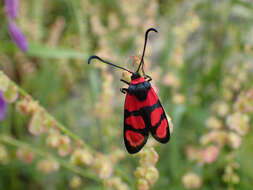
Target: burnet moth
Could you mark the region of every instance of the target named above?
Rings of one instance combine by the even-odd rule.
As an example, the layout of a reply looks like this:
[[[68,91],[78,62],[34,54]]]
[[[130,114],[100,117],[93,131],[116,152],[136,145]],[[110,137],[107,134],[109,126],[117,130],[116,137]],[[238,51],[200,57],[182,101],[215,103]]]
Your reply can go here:
[[[153,79],[151,77],[145,74],[143,64],[144,66],[144,57],[148,36],[149,32],[153,31],[158,32],[155,28],[151,28],[146,31],[145,38],[144,47],[140,63],[138,66],[137,71],[133,72],[127,69],[111,63],[102,59],[95,55],[91,56],[88,60],[88,65],[92,59],[97,59],[102,62],[131,73],[131,81],[130,83],[122,79],[120,80],[130,86],[127,88],[123,88],[119,90],[126,95],[124,110],[124,141],[127,151],[132,154],[139,152],[143,147],[146,143],[150,132],[157,141],[161,143],[167,143],[170,138],[170,134],[169,123],[164,110],[161,104],[157,95],[149,82]],[[140,73],[140,69],[142,70],[142,74]]]

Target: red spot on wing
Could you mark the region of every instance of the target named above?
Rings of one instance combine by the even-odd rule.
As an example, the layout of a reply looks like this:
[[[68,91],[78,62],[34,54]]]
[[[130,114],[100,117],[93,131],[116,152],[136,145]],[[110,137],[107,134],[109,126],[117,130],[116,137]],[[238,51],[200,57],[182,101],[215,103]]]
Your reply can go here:
[[[131,116],[127,118],[126,119],[126,124],[131,125],[133,128],[138,129],[143,129],[145,128],[145,124],[143,118],[140,116]]]
[[[125,107],[125,109],[129,111],[129,112],[141,110],[139,109],[147,106],[151,106],[157,103],[158,99],[158,97],[155,92],[153,88],[151,87],[148,92],[147,98],[143,101],[139,101],[134,95],[130,95],[129,92],[126,96]]]
[[[141,145],[143,143],[144,139],[143,135],[142,135],[139,133],[133,131],[127,130],[125,133],[127,141],[131,144],[130,145],[135,147]]]
[[[167,133],[167,129],[168,125],[166,117],[165,119],[163,119],[161,123],[157,129],[156,131],[156,135],[160,138],[165,138]]]
[[[151,116],[151,122],[152,126],[155,126],[160,120],[161,116],[163,112],[163,111],[162,107],[160,107],[152,111]]]

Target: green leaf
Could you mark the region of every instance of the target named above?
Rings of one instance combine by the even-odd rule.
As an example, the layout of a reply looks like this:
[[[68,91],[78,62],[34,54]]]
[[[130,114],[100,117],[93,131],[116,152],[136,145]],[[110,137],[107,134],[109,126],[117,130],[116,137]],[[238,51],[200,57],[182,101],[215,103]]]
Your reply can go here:
[[[37,57],[46,58],[53,58],[70,59],[74,59],[87,60],[88,56],[86,53],[78,52],[74,50],[67,49],[54,47],[50,47],[43,45],[34,44],[30,44],[29,50],[27,51],[28,55]]]

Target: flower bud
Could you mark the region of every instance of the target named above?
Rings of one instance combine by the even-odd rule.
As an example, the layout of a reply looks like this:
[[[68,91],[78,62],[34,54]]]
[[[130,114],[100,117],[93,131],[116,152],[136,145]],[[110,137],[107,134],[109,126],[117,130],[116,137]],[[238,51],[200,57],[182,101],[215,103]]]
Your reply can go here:
[[[0,93],[0,121],[2,121],[5,117],[7,109],[7,104],[5,100],[3,98],[1,90]]]
[[[202,182],[201,178],[197,175],[191,172],[186,174],[185,174],[182,179],[183,185],[184,183],[185,188],[190,189],[194,188],[197,189],[201,187],[202,183]]]
[[[227,103],[223,101],[217,101],[217,103],[216,101],[214,105],[213,103],[213,107],[212,107],[215,112],[220,116],[222,117],[226,116],[229,112],[230,109],[228,103]]]
[[[16,103],[16,106],[17,110],[27,115],[33,113],[37,111],[39,111],[40,108],[38,102],[36,101],[34,101],[28,96],[24,98]]]
[[[203,152],[203,159],[204,163],[210,163],[214,162],[217,158],[219,153],[219,148],[216,146],[210,145],[212,146],[207,147]]]
[[[50,129],[49,132],[49,134],[46,140],[47,145],[53,148],[57,148],[59,146],[60,142],[60,135],[59,131],[58,131],[54,129]]]
[[[226,166],[224,175],[222,177],[224,181],[224,182],[233,184],[237,184],[241,181],[240,180],[239,176],[235,173],[234,169],[238,169],[239,166],[238,163],[234,162]]]
[[[245,92],[240,93],[239,97],[237,99],[235,104],[234,105],[235,109],[240,111],[243,112],[253,112],[253,88],[251,88],[251,89]]]
[[[200,142],[202,145],[206,145],[212,142],[216,143],[217,145],[222,146],[224,145],[227,139],[227,132],[223,130],[213,130],[201,137]]]
[[[229,146],[233,148],[234,149],[240,148],[239,147],[241,144],[241,137],[237,134],[233,132],[229,132],[228,137],[228,142]]]
[[[17,149],[16,154],[17,158],[18,158],[22,161],[27,164],[30,164],[32,161],[34,157],[34,153],[32,153],[32,152],[22,148],[18,148],[20,149]]]
[[[20,29],[16,24],[15,22],[11,21],[10,21],[8,26],[9,32],[10,35],[12,39],[15,43],[21,50],[25,52],[26,51],[28,50],[28,43],[26,38],[23,34]]]
[[[12,18],[13,19],[15,19],[18,15],[19,0],[5,0],[6,11],[7,11],[8,16]]]
[[[80,177],[79,176],[75,176],[70,180],[69,185],[69,187],[73,189],[79,188],[81,186],[81,182],[82,182]]]
[[[113,166],[111,160],[109,159],[105,156],[101,154],[97,154],[97,155],[94,162],[93,166],[95,170],[98,174],[101,177],[99,178],[105,179],[109,178],[112,175],[113,171]]]
[[[201,153],[200,149],[196,148],[197,147],[191,146],[190,145],[186,147],[185,152],[187,156],[187,157],[190,161],[199,160],[201,157]]]
[[[147,174],[146,172],[145,178],[151,187],[152,185],[153,187],[153,184],[157,181],[159,177],[159,173],[157,169],[158,168],[156,168],[153,166],[149,167],[147,170]]]
[[[234,174],[233,176],[232,174],[231,180],[233,183],[234,184],[238,184],[240,181],[240,179],[238,175]]]
[[[243,135],[247,134],[249,126],[249,119],[248,115],[240,113],[241,112],[237,112],[232,114],[227,118],[227,124],[230,128],[234,130],[241,135]]]
[[[10,83],[10,81],[6,75],[1,71],[0,74],[0,91],[4,92],[5,91],[6,91]]]
[[[0,164],[7,164],[9,160],[9,156],[7,151],[5,147],[4,146],[0,144]]]
[[[153,147],[149,148],[147,148],[140,153],[141,157],[140,160],[140,164],[143,165],[149,166],[150,165],[155,165],[157,162],[159,158],[159,156]]]
[[[16,101],[18,97],[18,90],[16,86],[12,83],[11,82],[8,86],[8,89],[7,87],[6,91],[3,92],[3,96],[5,100],[9,103],[12,103]]]
[[[140,179],[138,179],[137,184],[137,189],[140,190],[149,190],[149,185],[147,181],[148,180],[146,180],[142,178]]]
[[[37,165],[37,169],[41,171],[46,174],[49,173],[51,173],[57,171],[59,169],[59,165],[58,162],[55,161],[51,159],[46,159],[39,161]]]
[[[210,116],[206,122],[207,127],[211,129],[220,129],[222,127],[222,123],[219,119],[218,121],[218,118],[212,116],[211,118]]]
[[[34,113],[32,117],[28,126],[28,129],[31,134],[36,136],[40,135],[46,131],[45,126],[44,128],[42,114],[40,111],[38,111]]]
[[[68,155],[71,151],[72,147],[71,149],[71,145],[70,142],[71,144],[71,139],[67,136],[65,135],[63,135],[59,137],[59,141],[60,143],[58,147],[58,152],[60,156],[64,156]]]
[[[104,181],[106,186],[110,188],[112,188],[116,190],[128,190],[128,186],[124,183],[123,182],[120,177],[111,177],[113,178],[105,179],[105,181]]]
[[[146,171],[146,167],[137,167],[137,170],[136,168],[134,175],[135,173],[136,178],[143,178],[145,176],[147,169]]]
[[[76,165],[91,165],[93,161],[93,159],[94,159],[92,155],[88,150],[84,149],[76,149],[72,154],[70,159],[71,163],[75,164]]]

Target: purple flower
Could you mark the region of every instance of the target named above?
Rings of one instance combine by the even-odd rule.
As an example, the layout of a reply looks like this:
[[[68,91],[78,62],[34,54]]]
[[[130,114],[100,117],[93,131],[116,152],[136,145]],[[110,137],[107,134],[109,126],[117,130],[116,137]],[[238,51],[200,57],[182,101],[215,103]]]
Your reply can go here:
[[[7,108],[7,104],[5,100],[3,98],[1,90],[0,92],[0,121],[4,119]]]
[[[10,35],[12,39],[16,44],[22,51],[27,51],[28,47],[28,43],[26,38],[23,34],[19,28],[15,23],[13,20],[14,18],[15,20],[18,16],[18,14],[19,0],[5,0],[5,6],[9,22],[8,26]]]
[[[10,18],[14,19],[18,16],[18,12],[19,0],[5,0],[5,4],[7,13]]]
[[[10,21],[8,26],[9,30],[9,33],[12,39],[16,44],[22,51],[27,51],[28,47],[28,43],[26,38],[23,34],[20,29],[15,23],[16,22]]]

